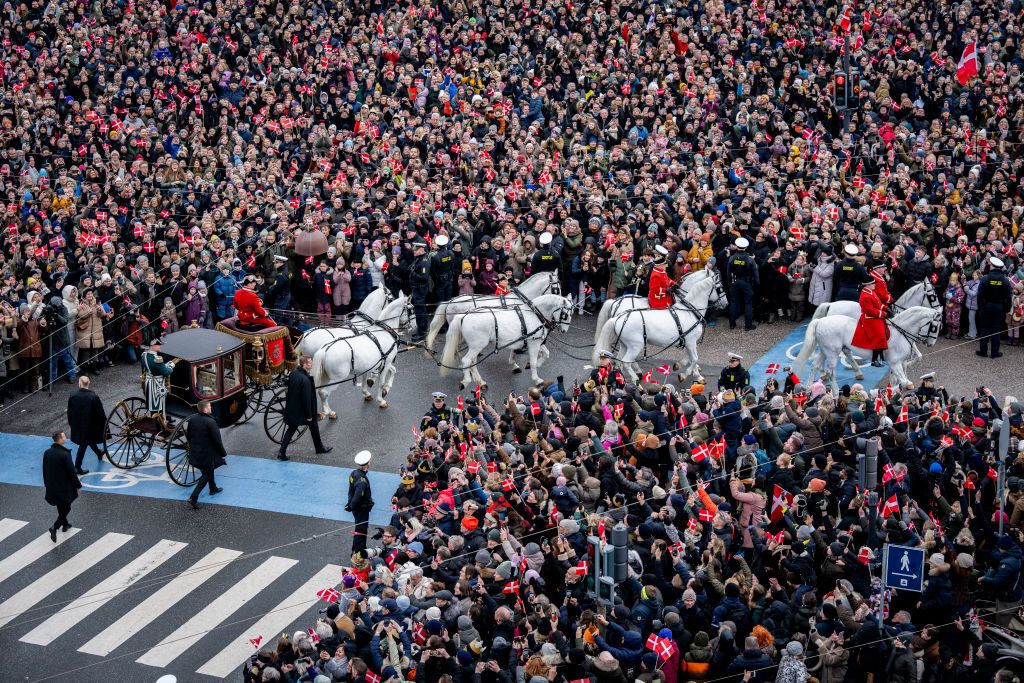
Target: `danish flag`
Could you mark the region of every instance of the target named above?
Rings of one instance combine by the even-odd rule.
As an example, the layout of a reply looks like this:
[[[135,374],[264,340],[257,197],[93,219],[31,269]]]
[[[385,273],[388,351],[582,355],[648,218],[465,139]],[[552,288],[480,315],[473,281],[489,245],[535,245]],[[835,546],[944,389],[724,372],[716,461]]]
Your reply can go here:
[[[507,492],[511,492],[514,488],[514,482],[510,477],[505,479],[501,483],[502,489]]]
[[[770,513],[770,519],[772,523],[777,523],[781,521],[785,512],[794,504],[794,495],[777,485],[774,485],[773,498]]]
[[[480,471],[481,463],[478,461],[471,461],[467,463],[467,471],[471,474],[476,474]]]
[[[603,518],[598,522],[597,533],[598,537],[603,540],[605,539],[605,522]]]
[[[376,674],[371,671],[367,670],[363,677],[364,677],[367,683],[380,683],[381,679],[379,675]]]
[[[895,422],[896,423],[903,423],[908,422],[908,406],[902,406]]]
[[[794,225],[790,229],[791,234],[794,239],[802,240],[806,239],[806,230],[801,226]]]
[[[875,401],[875,412],[880,414],[885,411],[885,407],[883,399],[881,397],[877,397]]]
[[[772,363],[767,367],[766,374],[772,375],[777,373],[780,369],[780,365],[776,363]]]
[[[588,565],[586,560],[582,560],[575,566],[574,570],[577,576],[584,576],[588,574]]]
[[[327,587],[317,592],[317,596],[326,602],[333,603],[337,603],[340,597],[339,591],[331,587]]]
[[[966,85],[972,78],[977,76],[979,72],[977,47],[976,42],[972,41],[966,45],[961,56],[957,66],[956,75],[958,82],[962,85]]]
[[[519,594],[519,581],[513,580],[506,583],[502,590],[502,594]]]
[[[712,513],[709,509],[701,508],[698,514],[700,520],[704,522],[709,522],[714,518]]]
[[[716,459],[721,459],[724,455],[726,451],[726,443],[723,435],[711,443],[711,455]]]
[[[689,531],[696,533],[698,529],[698,523],[696,519],[692,517],[690,517],[687,523],[687,527]]]
[[[250,638],[248,642],[256,648],[258,649],[262,642],[263,638],[261,635],[251,639]]]
[[[457,396],[457,410],[459,411],[463,411],[464,409],[464,403],[462,395]]]
[[[702,462],[707,459],[709,453],[709,449],[706,443],[701,443],[692,451],[691,456],[694,462]]]
[[[309,635],[311,640],[314,644],[319,643],[320,639],[313,628],[307,628],[307,632]]]
[[[881,511],[882,517],[885,518],[892,514],[895,514],[899,512],[899,505],[897,496],[894,494],[885,501]]]
[[[666,364],[658,367],[657,372],[664,375],[668,375],[671,371],[670,365]]]

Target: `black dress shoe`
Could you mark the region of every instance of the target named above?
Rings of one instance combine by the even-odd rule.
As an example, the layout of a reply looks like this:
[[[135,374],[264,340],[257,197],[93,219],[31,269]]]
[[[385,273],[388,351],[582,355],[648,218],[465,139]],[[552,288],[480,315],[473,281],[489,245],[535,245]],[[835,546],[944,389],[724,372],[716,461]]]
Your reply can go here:
[[[89,473],[89,470],[87,470],[80,468],[76,468],[76,474],[80,475],[85,475]]]
[[[223,487],[216,487],[211,491],[211,495],[215,495],[220,493],[223,491]]]
[[[197,500],[191,498],[187,500],[191,506],[194,510],[199,510],[200,506]]]
[[[70,524],[66,524],[61,526],[61,531],[66,533],[67,532],[71,529],[71,525]]]
[[[980,350],[976,350],[975,354],[980,357],[984,358],[988,356],[989,355],[985,352]]]
[[[316,451],[316,454],[325,454],[329,453],[333,451],[333,447],[329,446],[320,451]]]
[[[289,459],[287,455],[280,453],[277,454],[277,459],[281,461],[288,461]]]
[[[1000,352],[996,352],[991,354],[990,358],[994,359],[999,358],[1000,358],[1004,355]]]
[[[55,526],[49,529],[51,540],[55,543],[57,539],[56,537],[57,527]]]

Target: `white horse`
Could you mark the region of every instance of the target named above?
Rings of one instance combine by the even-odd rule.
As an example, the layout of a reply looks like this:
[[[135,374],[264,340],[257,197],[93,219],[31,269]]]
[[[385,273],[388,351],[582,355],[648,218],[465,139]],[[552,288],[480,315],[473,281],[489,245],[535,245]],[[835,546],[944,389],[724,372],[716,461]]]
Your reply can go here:
[[[681,370],[682,375],[700,377],[696,344],[704,330],[704,316],[711,305],[727,305],[727,298],[719,276],[713,271],[712,276],[703,278],[696,283],[685,299],[680,299],[668,309],[637,309],[624,312],[613,318],[604,325],[594,350],[593,361],[595,365],[599,362],[600,351],[607,350],[614,355],[618,346],[624,349],[618,357],[634,382],[638,379],[639,367],[636,362],[645,352],[648,343],[667,348],[677,344],[683,348],[686,356],[686,363]]]
[[[309,329],[302,335],[296,348],[298,354],[312,357],[322,347],[335,339],[350,336],[370,325],[372,321],[378,320],[385,306],[393,301],[394,297],[388,289],[382,285],[370,293],[364,300],[357,310],[358,315],[353,315],[346,323],[335,326],[319,326]]]
[[[930,280],[926,279],[910,288],[892,304],[893,313],[897,313],[916,306],[923,306],[942,312],[943,306]],[[812,320],[823,318],[828,316],[839,315],[858,321],[861,315],[861,308],[858,301],[835,301],[822,304],[815,310]],[[843,351],[851,367],[855,367],[855,378],[861,380],[863,376],[854,358]],[[823,365],[823,360],[819,353],[815,360],[815,365]]]
[[[531,378],[535,384],[542,381],[537,371],[550,354],[544,344],[549,332],[556,326],[564,333],[568,331],[574,307],[570,299],[554,294],[546,294],[531,299],[524,307],[504,308],[478,308],[470,312],[456,315],[450,323],[441,360],[441,374],[446,375],[448,370],[458,368],[463,369],[463,378],[459,385],[461,389],[474,383],[487,387],[478,370],[478,357],[489,344],[495,344],[495,353],[508,348],[510,365],[515,373],[521,371],[514,359],[514,350],[525,342],[530,363]],[[469,349],[459,358],[458,350],[464,339]]]
[[[923,306],[915,306],[898,313],[887,323],[891,332],[885,356],[891,377],[900,386],[913,386],[906,374],[906,364],[921,358],[921,354],[914,342],[920,342],[929,347],[934,345],[938,338],[942,311]],[[810,321],[801,350],[794,364],[795,372],[800,375],[816,347],[820,347],[822,353],[818,354],[812,368],[812,375],[816,377],[823,371],[828,372],[833,390],[838,395],[838,388],[836,380],[836,366],[841,354],[845,352],[848,358],[853,359],[852,341],[858,322],[845,316],[834,315]],[[854,369],[859,373],[859,368],[854,360]]]
[[[534,274],[503,297],[495,295],[462,295],[438,304],[430,324],[425,341],[425,349],[431,352],[438,335],[446,322],[450,325],[455,316],[485,307],[510,308],[526,306],[528,301],[533,300],[540,296],[549,294],[560,295],[560,283],[558,273],[553,271]]]
[[[340,337],[320,348],[313,357],[312,375],[322,407],[320,413],[335,418],[336,414],[329,406],[328,397],[337,385],[349,380],[363,380],[362,389],[364,400],[369,401],[373,398],[367,388],[372,386],[371,376],[379,375],[377,402],[382,409],[389,406],[385,399],[393,383],[396,372],[394,362],[399,349],[398,330],[409,324],[411,308],[403,293],[381,311],[379,322],[372,324],[348,337]]]
[[[622,313],[631,310],[650,309],[648,297],[633,295],[626,295],[611,299],[607,299],[602,306],[597,318],[593,342],[597,343],[603,328],[609,319],[613,318]],[[686,275],[676,287],[675,291],[676,301],[681,297],[685,298],[696,284],[715,272],[712,268],[705,268],[699,271]]]

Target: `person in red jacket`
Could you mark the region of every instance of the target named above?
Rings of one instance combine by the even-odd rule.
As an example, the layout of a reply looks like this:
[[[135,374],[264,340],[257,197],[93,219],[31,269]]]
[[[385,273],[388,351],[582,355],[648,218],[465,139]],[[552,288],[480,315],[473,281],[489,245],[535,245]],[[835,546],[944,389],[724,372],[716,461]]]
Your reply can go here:
[[[887,306],[891,306],[893,300],[887,285],[885,274],[886,263],[879,263],[872,268],[869,272],[870,276],[875,280],[875,291],[880,301]]]
[[[665,309],[672,305],[673,301],[672,290],[674,283],[667,273],[665,263],[665,258],[668,253],[664,246],[658,245],[654,248],[657,254],[649,281],[648,294],[650,309]]]
[[[888,346],[887,341],[888,332],[886,322],[888,306],[882,300],[876,290],[877,285],[875,277],[869,277],[864,281],[859,300],[861,313],[852,341],[852,345],[859,348],[872,350],[872,366],[878,367],[882,365],[881,361]]]
[[[262,302],[255,291],[257,284],[256,277],[248,274],[243,281],[243,286],[235,292],[233,302],[237,312],[237,317],[240,324],[260,328],[275,327],[276,323],[262,306]]]

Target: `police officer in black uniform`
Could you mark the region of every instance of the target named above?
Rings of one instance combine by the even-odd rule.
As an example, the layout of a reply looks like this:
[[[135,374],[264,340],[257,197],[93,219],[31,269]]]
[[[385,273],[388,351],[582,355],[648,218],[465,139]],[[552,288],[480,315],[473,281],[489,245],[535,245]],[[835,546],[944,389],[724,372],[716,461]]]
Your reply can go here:
[[[412,341],[420,341],[424,339],[429,325],[429,318],[427,310],[427,306],[431,280],[431,259],[426,250],[426,244],[422,242],[415,242],[413,246],[414,257],[410,271],[411,298],[413,303],[417,329]]]
[[[430,408],[422,419],[420,427],[424,430],[431,427],[436,428],[441,421],[452,422],[454,411],[446,405],[446,394],[438,391],[432,393],[432,403]]]
[[[947,406],[949,399],[948,394],[942,386],[936,388],[934,383],[935,379],[935,372],[929,372],[921,376],[921,385],[916,389],[915,394],[921,405],[938,400],[938,401]]]
[[[727,265],[727,272],[731,283],[728,297],[730,305],[730,329],[735,329],[741,303],[743,307],[745,330],[749,331],[755,329],[752,306],[754,294],[754,287],[759,286],[759,277],[757,264],[753,256],[746,252],[750,242],[745,238],[741,237],[736,239],[735,244],[737,251],[728,258]]]
[[[859,301],[861,287],[863,282],[869,279],[869,275],[863,265],[853,258],[859,253],[857,247],[852,244],[847,244],[844,249],[846,255],[835,268],[835,276],[837,291],[835,301]]]
[[[983,277],[978,289],[978,327],[980,348],[975,354],[982,357],[988,356],[988,347],[991,342],[991,358],[1001,358],[1000,345],[1000,337],[1004,326],[1006,314],[1010,311],[1012,300],[1010,282],[1002,270],[1004,264],[1001,259],[993,256],[988,259],[991,267],[989,274]]]
[[[539,240],[540,247],[533,255],[531,261],[531,273],[558,271],[561,266],[561,260],[559,255],[553,253],[550,247],[552,240],[552,234],[545,232],[540,235]]]
[[[436,301],[440,303],[448,301],[452,296],[454,276],[455,255],[448,246],[450,241],[447,235],[438,235],[433,242],[438,249],[433,253],[431,261],[431,268],[434,281],[434,292]]]
[[[721,372],[718,384],[719,391],[732,390],[738,393],[750,384],[749,372],[741,366],[742,356],[735,353],[729,353],[729,364]]]
[[[352,554],[365,551],[367,543],[368,523],[370,512],[373,506],[372,494],[367,473],[372,455],[369,451],[363,450],[356,454],[354,460],[356,467],[350,474],[349,481],[348,499],[345,509],[353,514],[355,526],[352,548]]]

